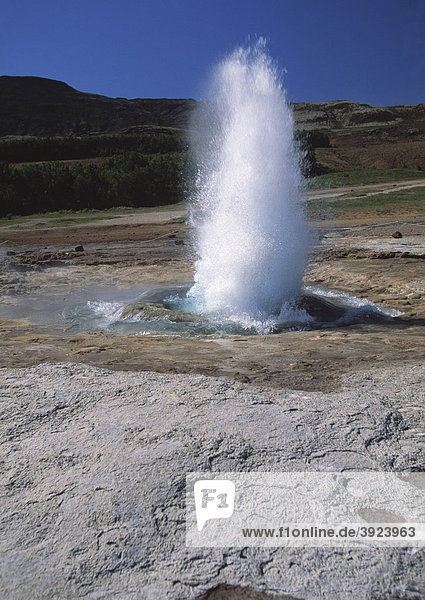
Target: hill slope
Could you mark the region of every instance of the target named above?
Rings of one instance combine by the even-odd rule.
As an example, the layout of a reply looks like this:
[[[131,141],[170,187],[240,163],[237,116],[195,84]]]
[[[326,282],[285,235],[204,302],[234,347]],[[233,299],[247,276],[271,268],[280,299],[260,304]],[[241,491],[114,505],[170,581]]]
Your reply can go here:
[[[409,141],[425,141],[425,103],[413,106],[397,106],[379,107],[366,104],[346,101],[327,101],[329,102],[305,103],[297,103],[293,105],[295,119],[298,127],[302,129],[326,131],[330,137],[332,145],[340,147],[345,146],[353,146],[392,142]]]
[[[153,126],[187,128],[189,115],[197,103],[190,99],[137,99],[113,98],[78,91],[63,82],[36,77],[1,76],[0,81],[0,136],[18,136],[27,135],[50,136],[82,135],[97,132],[113,132],[137,126]],[[354,146],[399,141],[425,141],[425,104],[414,106],[377,107],[366,104],[344,101],[304,103],[293,103],[295,120],[298,129],[325,131],[330,137],[333,146]]]
[[[62,82],[36,77],[1,76],[0,81],[0,136],[67,136],[82,135],[96,132],[119,131],[136,125],[163,126],[181,128],[186,126],[188,114],[195,104],[195,100],[175,99],[136,99],[112,98],[78,91]]]

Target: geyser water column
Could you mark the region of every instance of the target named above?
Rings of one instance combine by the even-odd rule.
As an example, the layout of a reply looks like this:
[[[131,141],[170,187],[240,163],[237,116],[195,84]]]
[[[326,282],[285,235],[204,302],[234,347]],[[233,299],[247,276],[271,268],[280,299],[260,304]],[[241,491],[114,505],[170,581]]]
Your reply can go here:
[[[213,100],[204,103],[194,116],[193,151],[198,168],[194,202],[191,207],[192,222],[195,227],[195,246],[198,257],[195,267],[195,283],[187,295],[195,300],[199,310],[252,325],[252,321],[290,320],[300,290],[308,249],[308,231],[301,204],[299,158],[294,141],[294,121],[277,69],[266,52],[264,42],[260,40],[253,48],[239,49],[215,68],[212,82]]]

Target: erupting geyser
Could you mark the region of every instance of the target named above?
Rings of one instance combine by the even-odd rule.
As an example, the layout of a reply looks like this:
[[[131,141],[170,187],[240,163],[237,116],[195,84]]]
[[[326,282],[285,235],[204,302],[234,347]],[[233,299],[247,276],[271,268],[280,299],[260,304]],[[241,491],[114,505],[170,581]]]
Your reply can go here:
[[[294,121],[277,69],[266,52],[264,42],[260,40],[253,48],[239,49],[217,66],[213,78],[213,100],[205,103],[194,117],[193,151],[198,167],[195,197],[191,212],[196,234],[195,245],[198,257],[195,269],[195,283],[188,293],[199,311],[214,314],[221,318],[235,320],[248,326],[261,324],[265,330],[275,324],[293,320],[300,312],[296,308],[308,251],[308,231],[301,204],[299,156],[294,141]]]
[[[148,288],[135,300],[123,305],[100,302],[88,302],[89,312],[99,325],[115,331],[165,335],[251,335],[299,329],[335,327],[365,322],[380,322],[392,318],[396,313],[345,293],[301,285],[309,248],[309,235],[302,204],[300,157],[294,138],[294,120],[276,69],[266,52],[264,42],[260,41],[253,48],[239,49],[217,67],[212,82],[212,100],[204,103],[194,116],[192,148],[197,167],[197,177],[191,211],[197,255],[194,283],[190,288],[181,285],[173,288]]]

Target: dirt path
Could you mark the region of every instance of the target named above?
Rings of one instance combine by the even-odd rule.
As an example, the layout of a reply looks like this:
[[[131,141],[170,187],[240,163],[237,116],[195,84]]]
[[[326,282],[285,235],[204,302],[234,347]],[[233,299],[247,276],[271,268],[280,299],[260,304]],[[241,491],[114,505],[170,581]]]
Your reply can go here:
[[[397,191],[421,187],[425,187],[425,178],[413,180],[388,182],[376,184],[371,184],[347,187],[332,188],[325,190],[313,190],[308,192],[309,199],[331,199],[345,195],[348,200],[352,197],[346,195],[351,192],[358,193],[363,191],[365,196],[380,194],[386,194]]]

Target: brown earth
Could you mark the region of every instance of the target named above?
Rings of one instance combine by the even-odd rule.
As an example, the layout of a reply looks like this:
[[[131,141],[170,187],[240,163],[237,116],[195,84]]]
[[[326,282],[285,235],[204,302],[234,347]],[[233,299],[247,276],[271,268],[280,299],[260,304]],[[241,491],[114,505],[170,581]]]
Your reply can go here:
[[[342,147],[348,147],[407,141],[424,141],[425,127],[425,105],[421,104],[414,106],[374,106],[363,103],[347,101],[324,101],[320,102],[300,103],[292,104],[297,128],[308,130],[319,130],[329,134],[331,146]]]
[[[381,169],[410,167],[414,166],[422,168],[425,168],[425,141],[403,141],[398,142],[358,146],[346,147],[318,148],[315,150],[316,158],[319,168],[325,168],[332,172],[346,171],[354,169],[373,168]]]
[[[24,230],[16,230],[5,228],[0,228],[0,243],[12,246],[40,246],[74,245],[92,243],[105,243],[119,241],[145,241],[163,237],[167,237],[178,234],[183,235],[187,228],[184,224],[146,223],[129,224],[125,223],[115,224],[104,221],[97,223],[65,227],[47,228]]]

